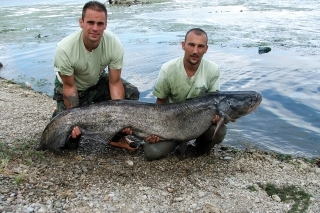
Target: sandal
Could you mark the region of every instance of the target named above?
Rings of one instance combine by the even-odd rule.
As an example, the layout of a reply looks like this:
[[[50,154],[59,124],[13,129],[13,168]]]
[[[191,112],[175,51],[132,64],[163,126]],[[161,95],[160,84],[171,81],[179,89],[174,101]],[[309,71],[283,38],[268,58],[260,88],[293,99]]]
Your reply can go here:
[[[120,148],[124,148],[130,151],[134,151],[138,149],[138,143],[131,140],[126,137],[122,137],[118,142],[110,142],[110,145],[116,147]]]

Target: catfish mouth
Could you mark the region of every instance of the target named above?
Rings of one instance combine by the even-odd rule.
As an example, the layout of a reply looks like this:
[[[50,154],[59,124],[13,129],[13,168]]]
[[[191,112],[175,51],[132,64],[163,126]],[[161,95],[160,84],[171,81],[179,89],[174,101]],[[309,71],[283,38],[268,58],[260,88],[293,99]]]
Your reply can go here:
[[[247,113],[248,114],[254,111],[260,104],[262,100],[262,95],[259,93],[257,93],[252,101]]]

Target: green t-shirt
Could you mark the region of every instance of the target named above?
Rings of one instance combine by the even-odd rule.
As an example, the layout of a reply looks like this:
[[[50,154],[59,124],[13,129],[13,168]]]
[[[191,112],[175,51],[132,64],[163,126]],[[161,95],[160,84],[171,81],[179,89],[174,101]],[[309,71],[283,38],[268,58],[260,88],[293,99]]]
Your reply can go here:
[[[82,30],[68,36],[57,43],[56,52],[54,63],[54,69],[57,74],[58,78],[62,84],[62,82],[58,72],[63,75],[72,76],[70,75],[74,74],[75,82],[78,90],[82,91],[96,84],[102,71],[103,71],[108,65],[110,69],[121,69],[123,65],[124,50],[120,41],[112,32],[105,30],[104,34],[98,47],[91,52],[90,52],[85,48],[82,37]]]
[[[153,95],[160,99],[168,98],[169,103],[175,103],[183,101],[189,98],[193,98],[198,96],[203,95],[209,92],[215,92],[220,89],[220,69],[216,64],[205,59],[201,60],[199,67],[194,76],[190,77],[187,76],[183,63],[183,57],[179,57],[168,62],[162,65],[158,78],[153,91]]]

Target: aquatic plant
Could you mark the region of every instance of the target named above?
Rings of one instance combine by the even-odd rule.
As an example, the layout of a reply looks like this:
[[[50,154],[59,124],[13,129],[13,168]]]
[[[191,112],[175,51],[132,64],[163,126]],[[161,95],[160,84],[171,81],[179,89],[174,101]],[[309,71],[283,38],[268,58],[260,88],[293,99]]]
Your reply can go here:
[[[265,190],[269,196],[276,195],[280,197],[281,201],[281,202],[285,202],[291,200],[295,201],[292,207],[288,212],[289,213],[293,213],[297,212],[301,213],[305,212],[308,208],[310,204],[310,201],[311,195],[307,193],[298,187],[293,185],[286,185],[281,187],[277,187],[276,185],[269,183],[265,184],[267,185],[258,184],[261,188]]]

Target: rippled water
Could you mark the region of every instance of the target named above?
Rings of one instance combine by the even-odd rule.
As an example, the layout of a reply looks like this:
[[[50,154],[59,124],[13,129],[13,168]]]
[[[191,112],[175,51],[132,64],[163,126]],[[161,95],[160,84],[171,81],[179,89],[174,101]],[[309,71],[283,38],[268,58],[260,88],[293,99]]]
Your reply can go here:
[[[174,0],[156,4],[149,4],[126,7],[108,6],[109,19],[107,27],[118,35],[125,47],[125,66],[123,70],[123,77],[140,88],[142,101],[154,102],[155,98],[151,94],[160,66],[166,61],[183,54],[180,44],[187,30],[193,27],[200,27],[207,31],[209,38],[209,49],[205,57],[215,62],[220,66],[222,73],[221,90],[255,90],[261,92],[264,98],[259,108],[254,113],[228,125],[228,131],[224,144],[239,147],[258,147],[262,149],[278,151],[285,154],[291,154],[309,157],[320,155],[320,106],[319,102],[320,80],[320,2],[314,0],[244,1],[228,0],[218,1],[204,0],[200,1],[182,0]],[[66,1],[62,0],[40,1],[35,2],[27,0],[22,3],[15,0],[2,0],[0,7],[0,61],[5,65],[0,71],[0,76],[30,85],[36,90],[52,95],[54,74],[53,69],[54,52],[56,43],[65,36],[79,29],[78,21],[84,1]],[[258,46],[269,46],[273,50],[266,54],[258,54]]]

